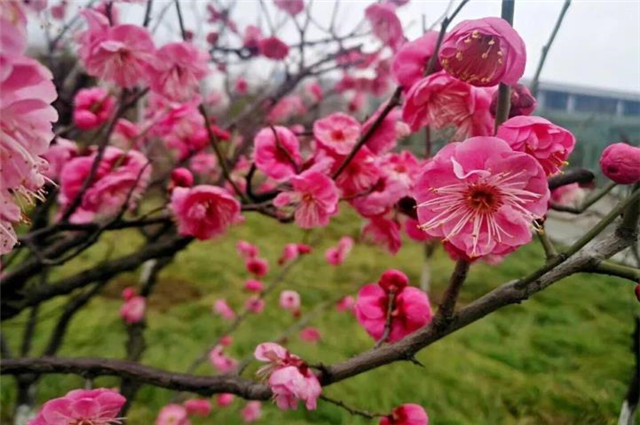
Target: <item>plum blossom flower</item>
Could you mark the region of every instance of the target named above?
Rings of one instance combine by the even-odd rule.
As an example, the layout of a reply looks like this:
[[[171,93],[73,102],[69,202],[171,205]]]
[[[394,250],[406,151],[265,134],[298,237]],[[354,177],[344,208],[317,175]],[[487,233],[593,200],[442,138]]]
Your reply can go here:
[[[244,259],[248,259],[253,258],[259,256],[259,248],[255,245],[243,240],[239,240],[236,244],[236,250],[240,256]]]
[[[293,132],[286,127],[278,126],[273,127],[263,128],[254,138],[255,148],[254,156],[256,167],[266,175],[277,181],[283,181],[297,174],[299,167],[301,166],[302,160],[299,149],[299,141]]]
[[[170,191],[177,187],[183,187],[188,188],[193,186],[194,179],[193,175],[189,169],[183,167],[179,167],[172,170],[170,174],[169,192]]]
[[[404,404],[394,409],[393,409],[390,415],[384,417],[380,420],[379,425],[429,425],[429,419],[425,409],[416,404]]]
[[[249,401],[241,411],[242,419],[247,423],[256,422],[262,416],[261,409],[261,403],[258,401]]]
[[[521,115],[531,115],[537,106],[537,101],[530,91],[525,85],[519,83],[512,86],[510,92],[510,103],[509,118]],[[492,91],[493,93],[490,108],[491,113],[495,118],[498,102],[498,89]]]
[[[205,417],[210,415],[212,409],[211,402],[206,399],[189,399],[184,402],[184,406],[187,411],[187,415],[201,416]]]
[[[140,83],[147,82],[149,78],[148,69],[154,66],[156,60],[154,43],[147,29],[136,25],[118,25],[111,27],[101,28],[95,33],[90,28],[85,36],[80,36],[81,49],[86,55],[80,54],[89,75],[97,77],[104,81],[112,82],[124,88],[132,88]],[[84,13],[85,18],[89,21],[88,15]]]
[[[245,283],[244,287],[247,291],[254,292],[262,292],[264,289],[264,285],[261,281],[254,279],[248,279]]]
[[[460,143],[453,143],[446,146],[424,167],[414,190],[420,227],[430,236],[444,240],[447,247],[459,252],[462,257],[470,260],[489,255],[506,255],[531,240],[531,229],[533,221],[544,216],[548,208],[549,190],[544,170],[534,158],[524,153],[513,151],[504,140],[494,137],[475,137]]]
[[[318,143],[324,147],[339,155],[345,155],[349,154],[358,141],[362,130],[360,123],[352,117],[346,114],[337,112],[325,117],[315,122],[313,126],[313,134]]]
[[[268,377],[268,383],[273,393],[276,404],[281,410],[296,409],[299,400],[303,402],[308,410],[315,410],[318,398],[323,391],[317,378],[305,362],[297,356],[292,354],[283,347],[277,344],[266,342],[258,345],[254,353],[256,360],[270,363],[258,371],[259,375]]]
[[[272,107],[267,116],[267,121],[271,123],[283,123],[294,117],[304,115],[306,112],[306,108],[300,96],[296,95],[290,95],[282,98]]]
[[[365,16],[372,28],[373,33],[381,42],[390,47],[395,51],[404,41],[402,25],[395,12],[395,5],[387,3],[382,4],[378,3],[374,3],[365,9]]]
[[[362,228],[362,238],[363,240],[383,247],[392,254],[396,254],[402,246],[402,239],[400,231],[400,225],[396,220],[388,218],[383,215],[370,217],[368,223]]]
[[[383,337],[387,320],[388,303],[392,302],[393,308],[391,315],[391,325],[389,334],[386,342],[395,342],[414,332],[429,323],[433,316],[428,296],[418,288],[407,286],[408,278],[401,272],[395,270],[386,272],[377,284],[369,284],[362,287],[358,294],[355,307],[356,317],[358,321],[372,338],[379,340]]]
[[[499,83],[516,84],[524,72],[526,61],[526,51],[524,42],[508,22],[501,18],[493,17],[487,17],[482,19],[462,21],[451,30],[445,37],[439,52],[439,58],[443,68],[451,75],[474,86],[494,86]]]
[[[283,265],[296,259],[301,255],[305,255],[311,253],[312,247],[306,244],[292,243],[286,244],[280,257],[278,260],[278,265]]]
[[[337,245],[337,246],[328,248],[325,253],[325,259],[330,265],[335,266],[341,265],[351,251],[353,247],[354,243],[353,239],[349,236],[342,236]]]
[[[280,9],[287,13],[291,16],[295,16],[304,10],[304,4],[303,0],[274,0],[274,4]]]
[[[551,202],[561,205],[566,205],[573,206],[577,205],[584,199],[585,193],[584,189],[580,187],[579,183],[573,183],[567,185],[561,186],[551,191]]]
[[[233,358],[228,356],[223,352],[224,348],[222,345],[216,345],[209,353],[209,358],[210,362],[214,368],[218,371],[222,373],[226,373],[231,372],[237,369],[238,364],[237,360]]]
[[[576,142],[575,138],[571,132],[543,118],[535,116],[516,116],[504,122],[498,129],[496,136],[506,141],[514,150],[530,154],[539,162],[549,176],[559,172],[573,150]]]
[[[269,267],[268,261],[265,259],[257,257],[248,258],[245,262],[245,266],[248,272],[249,272],[257,277],[261,277],[266,275],[268,273]]]
[[[280,307],[286,310],[289,310],[295,313],[300,309],[301,302],[299,293],[295,291],[291,290],[285,290],[280,293],[279,301]]]
[[[120,310],[120,315],[124,322],[129,324],[133,324],[141,322],[143,320],[146,308],[146,298],[141,296],[134,296],[129,299],[127,299],[123,305]]]
[[[201,240],[207,240],[224,233],[229,226],[240,221],[240,204],[227,190],[218,187],[207,185],[199,185],[191,188],[178,187],[173,190],[169,207],[178,223],[178,232],[182,235],[195,237]]]
[[[191,423],[188,418],[187,409],[183,406],[176,404],[168,404],[161,409],[156,420],[155,425],[190,425]]]
[[[403,110],[403,119],[414,132],[427,125],[431,126],[435,129],[443,129],[449,126],[457,127],[455,138],[459,140],[471,136],[483,136],[493,134],[493,118],[490,113],[491,96],[484,88],[477,88],[456,79],[444,72],[440,71],[420,80],[414,84],[407,94]]]
[[[73,117],[76,127],[82,130],[88,130],[96,128],[106,122],[113,112],[115,104],[115,98],[108,93],[104,88],[94,87],[95,88],[82,89],[77,92],[74,98],[74,106]]]
[[[369,138],[366,143],[367,148],[374,154],[380,154],[388,152],[395,147],[399,138],[404,135],[403,128],[407,125],[402,121],[401,112],[398,108],[393,108],[384,118],[378,126],[375,132]],[[376,121],[386,106],[384,102],[378,109],[362,126],[362,133],[366,134]]]
[[[329,222],[330,217],[337,214],[338,199],[338,194],[337,189],[332,179],[322,173],[309,170],[290,178],[290,182],[292,186],[293,191],[282,192],[277,195],[273,202],[275,206],[280,208],[290,206],[294,208],[294,218],[297,225],[304,229],[326,226]]]
[[[123,396],[112,390],[102,388],[91,390],[75,390],[71,391],[62,397],[50,400],[45,403],[36,417],[29,422],[29,425],[40,425],[79,424],[86,424],[107,425],[120,423],[121,419],[117,417],[120,410],[126,401]]]
[[[342,191],[343,197],[352,197],[361,195],[372,188],[378,181],[381,175],[378,158],[364,145],[356,154],[336,180],[336,184]],[[335,171],[342,161],[336,161],[332,171]]]
[[[232,403],[234,399],[234,395],[229,393],[222,393],[217,396],[216,400],[216,404],[220,407],[227,407]]]
[[[219,315],[225,319],[230,320],[235,319],[236,315],[234,311],[224,299],[217,299],[214,303],[212,308],[213,312]]]
[[[407,235],[411,240],[418,242],[424,242],[430,239],[429,235],[424,231],[420,227],[419,221],[413,218],[409,217],[404,221],[404,228]]]
[[[356,302],[355,297],[349,295],[344,297],[337,303],[336,304],[336,308],[338,312],[344,312],[346,311],[353,312]]]
[[[56,137],[55,141],[42,156],[48,163],[48,165],[44,174],[53,181],[58,181],[62,170],[66,164],[68,162],[78,154],[78,149],[75,142],[60,137]]]
[[[299,337],[301,341],[312,343],[317,343],[321,338],[321,333],[316,328],[312,327],[308,327],[303,329],[299,332]]]
[[[317,103],[321,102],[324,96],[322,87],[319,83],[315,82],[311,82],[304,86],[306,97],[313,103]]]
[[[250,312],[256,314],[260,314],[264,310],[266,303],[260,296],[255,295],[249,298],[248,298],[245,304],[245,308]]]
[[[413,84],[425,76],[426,69],[431,57],[435,52],[438,36],[438,32],[434,31],[429,31],[414,41],[404,43],[393,58],[392,69],[392,73],[399,85],[401,85],[406,92],[414,85]],[[432,71],[437,72],[442,68],[436,59],[436,64]]]
[[[633,184],[640,181],[640,148],[629,145],[625,143],[616,143],[607,147],[603,152],[600,159],[600,166],[604,175],[613,181],[619,184]]]
[[[151,177],[151,170],[148,159],[141,153],[135,150],[124,151],[114,147],[107,147],[99,164],[92,183],[83,194],[80,206],[71,217],[71,222],[80,223],[91,221],[95,216],[110,216],[115,214],[123,208],[134,208],[147,186]],[[89,155],[74,158],[66,164],[61,172],[59,202],[64,212],[79,194],[85,181],[90,174],[94,162],[98,154],[97,151]]]
[[[198,90],[199,82],[209,74],[208,62],[208,55],[190,42],[178,42],[165,45],[156,52],[156,60],[150,69],[151,75],[151,81],[150,88],[170,100],[178,102],[184,102],[198,96]]]
[[[259,50],[262,55],[270,59],[277,60],[281,60],[287,57],[289,52],[289,46],[277,37],[267,37],[269,38],[264,38],[259,41]]]
[[[130,286],[124,288],[121,295],[124,301],[127,301],[131,299],[137,295],[137,292],[135,288]]]

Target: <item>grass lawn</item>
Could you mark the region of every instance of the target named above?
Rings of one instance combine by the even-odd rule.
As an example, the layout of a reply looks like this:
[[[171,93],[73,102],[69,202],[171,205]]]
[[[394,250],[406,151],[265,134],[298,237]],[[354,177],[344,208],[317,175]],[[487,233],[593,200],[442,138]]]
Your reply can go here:
[[[596,275],[576,275],[555,285],[521,305],[508,307],[423,350],[418,357],[425,369],[406,362],[387,366],[326,388],[324,393],[352,406],[376,412],[385,412],[402,403],[413,402],[425,406],[434,425],[473,424],[614,424],[634,366],[630,346],[634,312],[639,310],[629,283]],[[247,213],[247,224],[234,229],[227,237],[209,242],[193,244],[161,273],[159,286],[150,299],[147,335],[148,347],[142,360],[146,364],[181,372],[225,329],[225,322],[210,313],[213,300],[224,297],[236,308],[240,308],[247,295],[240,290],[247,275],[234,250],[237,238],[257,242],[263,254],[270,260],[272,269],[265,282],[277,274],[276,261],[285,243],[321,234],[325,237],[314,253],[303,260],[269,298],[264,314],[250,317],[235,334],[230,353],[239,358],[249,355],[257,343],[273,339],[296,320],[276,306],[280,289],[294,289],[301,292],[304,310],[309,311],[321,302],[345,294],[355,294],[361,285],[375,281],[387,267],[403,269],[417,285],[424,251],[421,245],[408,242],[395,258],[375,247],[357,245],[345,263],[337,269],[326,265],[323,252],[343,234],[358,235],[360,220],[346,210],[327,228],[306,236],[300,229]],[[126,332],[118,314],[120,288],[136,282],[137,274],[122,275],[74,319],[60,357],[93,356],[123,358]],[[291,338],[289,349],[312,363],[341,361],[371,347],[373,342],[350,314],[338,314],[333,308],[311,322],[324,336],[317,346]],[[462,291],[461,302],[466,303],[506,281],[521,276],[543,262],[542,251],[537,245],[530,245],[513,254],[499,267],[476,263]],[[359,424],[372,423],[322,401],[316,411],[281,412],[264,402],[262,424]],[[139,241],[129,232],[109,235],[104,242],[68,264],[61,273],[70,274],[112,251],[112,256],[133,250]],[[152,425],[159,408],[169,401],[172,392],[144,386],[129,417],[131,424]],[[43,401],[84,385],[80,377],[61,375],[45,377],[39,387],[38,398]],[[435,304],[446,285],[453,263],[439,250],[433,262],[431,299]],[[44,304],[35,342],[36,354],[42,349],[58,316],[62,299]],[[242,424],[238,413],[245,403],[237,398],[231,408],[214,410],[210,418],[192,421],[196,424]],[[3,332],[13,348],[18,346],[26,314],[3,323]],[[12,378],[2,379],[2,408],[4,420],[13,406],[14,391]],[[101,378],[95,384],[99,386],[117,386],[117,379]],[[207,363],[197,371],[202,374],[214,373]],[[257,366],[253,364],[244,374],[252,375]]]

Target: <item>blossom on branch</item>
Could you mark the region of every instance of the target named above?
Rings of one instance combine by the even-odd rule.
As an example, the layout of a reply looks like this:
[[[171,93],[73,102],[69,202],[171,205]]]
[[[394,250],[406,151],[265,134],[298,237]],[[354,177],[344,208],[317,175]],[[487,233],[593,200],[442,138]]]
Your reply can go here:
[[[62,397],[50,400],[45,403],[36,417],[29,422],[29,425],[49,425],[72,424],[95,424],[103,425],[116,424],[121,422],[121,418],[116,417],[126,400],[123,396],[112,390],[100,388],[92,390],[75,390],[71,391]]]

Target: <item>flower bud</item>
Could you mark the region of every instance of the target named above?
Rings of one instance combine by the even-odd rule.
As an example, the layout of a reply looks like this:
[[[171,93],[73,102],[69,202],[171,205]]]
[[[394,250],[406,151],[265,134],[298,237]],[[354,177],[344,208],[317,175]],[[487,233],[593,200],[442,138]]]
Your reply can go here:
[[[531,115],[537,106],[537,102],[535,98],[531,93],[527,87],[522,84],[516,84],[511,87],[511,105],[509,113],[509,118],[520,115]],[[498,98],[498,90],[495,90],[491,101],[490,110],[491,114],[495,117],[497,108]]]
[[[601,169],[605,176],[617,183],[622,184],[633,184],[640,181],[640,148],[629,145],[625,143],[616,143],[609,146],[604,150],[600,159],[600,163]]]
[[[408,285],[409,280],[407,276],[402,272],[398,270],[394,269],[390,269],[383,273],[378,283],[379,286],[386,292],[398,292]]]

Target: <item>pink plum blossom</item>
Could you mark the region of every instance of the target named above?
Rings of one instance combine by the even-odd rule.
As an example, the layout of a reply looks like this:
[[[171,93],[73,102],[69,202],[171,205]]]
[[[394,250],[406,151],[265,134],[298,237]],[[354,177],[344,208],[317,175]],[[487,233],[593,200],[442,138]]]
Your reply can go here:
[[[402,25],[395,12],[395,6],[391,4],[387,3],[382,4],[378,3],[374,3],[365,9],[365,16],[371,25],[373,33],[381,42],[395,50],[404,42],[404,38]]]
[[[285,127],[279,126],[263,128],[256,136],[254,140],[255,146],[254,156],[256,167],[266,175],[277,181],[282,181],[288,179],[297,173],[302,161],[299,149],[299,141],[293,132]]]
[[[447,245],[469,260],[489,255],[506,255],[531,240],[532,221],[543,217],[547,210],[550,195],[544,170],[534,158],[524,153],[513,151],[504,140],[494,137],[475,137],[460,143],[448,144],[429,162],[424,166],[414,191],[417,207],[418,218],[421,228],[432,237],[444,239]]]
[[[156,420],[155,425],[190,425],[191,423],[188,418],[187,413],[187,409],[181,405],[175,404],[168,404],[161,409]]]
[[[338,194],[337,189],[332,179],[321,173],[309,170],[290,178],[290,182],[292,186],[292,191],[280,192],[273,201],[274,206],[281,208],[286,207],[292,207],[294,211],[294,218],[297,225],[304,229],[326,226],[329,222],[329,218],[337,214],[338,198]]]
[[[28,422],[31,425],[87,424],[106,425],[120,423],[120,419],[117,416],[120,410],[127,400],[124,397],[116,392],[108,389],[101,388],[92,390],[75,390],[71,391],[62,397],[50,400],[45,403],[36,417]]]
[[[189,169],[183,167],[179,167],[172,170],[170,174],[170,178],[169,189],[170,191],[177,187],[183,187],[188,188],[193,186],[194,179],[193,175]]]
[[[325,117],[315,122],[313,126],[313,134],[318,143],[324,147],[339,155],[345,155],[349,154],[358,141],[360,137],[362,129],[360,123],[352,117],[346,114],[337,112]]]
[[[309,82],[305,87],[305,92],[307,96],[311,101],[313,103],[318,103],[322,101],[323,97],[323,88],[319,83],[315,82]]]
[[[218,187],[207,185],[200,185],[190,188],[177,187],[173,190],[169,207],[178,224],[178,232],[182,235],[195,237],[201,240],[207,240],[224,233],[231,224],[237,223],[240,219],[240,204],[227,190]]]
[[[474,86],[493,86],[499,83],[516,84],[524,72],[526,61],[526,51],[524,42],[508,22],[501,18],[493,17],[487,17],[482,19],[462,21],[451,30],[445,37],[439,52],[439,58],[443,68],[451,75]]]
[[[311,246],[304,244],[290,243],[286,244],[280,257],[278,261],[278,265],[283,265],[292,261],[296,259],[301,255],[309,254],[312,250]]]
[[[239,240],[236,244],[236,250],[240,256],[244,259],[248,259],[253,258],[259,256],[259,248],[255,245],[243,240]]]
[[[114,147],[107,147],[101,159],[92,183],[83,194],[81,205],[70,218],[72,222],[83,223],[91,220],[96,216],[100,217],[114,215],[124,208],[133,209],[146,189],[151,177],[151,170],[148,159],[141,153],[135,150],[124,151]],[[94,152],[90,155],[75,157],[65,165],[61,173],[59,201],[63,211],[69,207],[79,193],[90,173],[98,152]]]
[[[146,308],[146,298],[141,296],[134,296],[131,298],[126,300],[120,310],[120,315],[124,322],[131,324],[139,323],[143,320]]]
[[[209,358],[210,362],[215,369],[221,373],[227,373],[236,370],[239,362],[235,359],[226,355],[223,351],[224,347],[220,345],[216,345],[209,353]]]
[[[404,228],[407,235],[411,240],[418,242],[424,242],[430,239],[429,235],[424,231],[420,227],[420,223],[415,218],[408,217],[404,223]]]
[[[280,9],[287,13],[291,16],[295,16],[304,10],[304,4],[303,0],[274,0],[274,4]]]
[[[429,419],[425,409],[416,404],[404,404],[394,409],[393,409],[390,415],[384,417],[380,420],[379,425],[429,425]]]
[[[141,83],[146,83],[149,78],[148,69],[154,66],[156,60],[154,43],[147,29],[134,25],[116,25],[116,26],[104,28],[90,37],[81,37],[82,48],[86,53],[84,64],[89,75],[97,77],[105,81],[114,83],[124,88],[132,88]]]
[[[267,260],[262,258],[257,257],[253,257],[245,260],[245,266],[248,272],[249,272],[257,277],[261,277],[266,275],[269,270],[269,265]]]
[[[403,119],[414,132],[427,125],[437,129],[442,129],[452,126],[457,127],[455,139],[463,139],[470,136],[485,136],[493,133],[493,119],[489,109],[492,96],[483,88],[477,88],[456,79],[441,71],[420,80],[414,84],[407,94],[403,109]]]
[[[75,142],[57,136],[54,143],[52,143],[47,151],[41,156],[49,163],[44,174],[49,178],[55,181],[59,181],[61,171],[68,162],[78,154],[78,149]]]
[[[286,96],[281,99],[272,107],[267,116],[267,121],[271,123],[283,123],[294,117],[300,116],[306,113],[306,107],[305,107],[301,97],[297,95],[289,95],[291,96]]]
[[[248,90],[248,83],[246,79],[242,77],[239,77],[235,82],[234,86],[235,90],[238,94],[243,95],[247,94]]]
[[[227,407],[232,403],[234,399],[234,395],[229,393],[222,393],[217,396],[216,401],[216,402],[219,407]]]
[[[619,184],[633,184],[640,181],[640,148],[624,143],[617,143],[607,146],[603,152],[600,159],[600,166],[604,175],[613,181]]]
[[[305,362],[297,356],[292,354],[282,346],[274,343],[262,343],[257,346],[254,355],[256,359],[270,364],[257,371],[259,375],[268,377],[268,383],[273,393],[276,404],[281,410],[296,409],[299,400],[303,402],[308,410],[315,410],[318,398],[323,391],[317,378]]]
[[[264,285],[261,281],[254,279],[249,279],[245,282],[245,286],[244,286],[247,291],[254,292],[262,292],[264,289]]]
[[[262,55],[270,59],[277,60],[281,60],[287,57],[289,50],[289,46],[280,39],[276,37],[267,37],[269,38],[264,38],[259,41],[259,50]]]
[[[538,161],[548,175],[552,175],[558,173],[573,150],[576,142],[575,138],[571,132],[543,118],[535,116],[516,116],[504,122],[498,129],[496,136],[506,141],[514,150],[530,154]]]
[[[425,76],[426,68],[431,58],[434,53],[438,37],[438,32],[434,31],[429,31],[416,40],[403,44],[396,54],[393,59],[392,69],[393,75],[398,83],[407,92],[414,84]],[[437,72],[442,68],[436,59],[435,65],[432,71]]]
[[[398,140],[402,134],[402,127],[407,125],[401,119],[401,112],[398,108],[394,108],[390,113],[388,113],[378,126],[374,133],[368,139],[366,145],[373,154],[380,154],[388,152],[396,146]],[[366,134],[376,121],[386,106],[384,102],[378,109],[362,126],[362,133]]]
[[[124,288],[121,295],[122,295],[123,300],[128,301],[137,295],[137,290],[133,287],[129,286]]]
[[[181,102],[186,101],[198,96],[199,82],[209,74],[208,63],[208,55],[189,42],[176,42],[165,45],[156,52],[156,60],[150,69],[151,75],[151,89],[172,101]]]
[[[567,185],[561,186],[551,191],[551,202],[560,205],[570,206],[574,206],[580,203],[583,199],[585,194],[584,189],[580,187],[579,183],[573,183]]]
[[[259,295],[255,295],[249,298],[248,298],[245,304],[245,308],[251,313],[258,314],[262,313],[265,307],[265,301]]]
[[[537,106],[537,101],[530,91],[525,85],[519,83],[511,86],[509,118],[520,115],[531,115]],[[493,116],[496,114],[498,102],[498,89],[493,90],[492,100],[490,106],[490,110]]]
[[[317,343],[321,338],[321,334],[318,330],[318,329],[312,327],[308,327],[303,329],[299,332],[299,335],[301,341],[312,343]]]
[[[365,329],[374,340],[380,340],[383,336],[387,319],[388,306],[393,293],[393,310],[391,314],[391,326],[387,342],[395,342],[416,331],[430,322],[433,317],[428,295],[416,287],[405,286],[408,280],[401,272],[393,271],[395,281],[385,274],[378,284],[369,284],[362,287],[358,294],[355,310],[357,320]],[[397,279],[402,275],[405,279]]]
[[[336,304],[336,308],[338,312],[347,312],[345,311],[353,312],[356,302],[355,298],[349,295],[344,297]]]
[[[257,421],[262,416],[261,409],[261,403],[258,401],[249,401],[241,411],[241,415],[245,423],[249,423]]]
[[[212,409],[211,402],[206,399],[189,399],[184,402],[184,406],[187,411],[187,415],[200,416],[206,417],[210,415]]]
[[[189,165],[192,170],[204,180],[215,179],[219,172],[218,165],[218,161],[216,155],[212,153],[202,151],[192,156],[189,161]]]
[[[301,302],[299,293],[295,291],[291,290],[285,290],[281,292],[279,299],[279,303],[281,308],[295,312],[300,309]]]
[[[356,154],[336,180],[336,184],[342,191],[343,197],[351,197],[360,196],[370,190],[378,181],[381,175],[378,158],[366,147],[361,147]],[[334,162],[333,170],[334,172],[342,161],[342,160]]]
[[[342,264],[352,249],[354,244],[353,238],[347,236],[343,236],[339,241],[336,247],[332,247],[327,249],[325,253],[325,259],[330,265],[337,266]]]
[[[400,225],[396,220],[388,218],[383,215],[369,218],[368,223],[362,228],[362,236],[363,240],[381,246],[392,254],[396,254],[402,246],[402,239],[400,231]]]
[[[83,89],[77,92],[74,98],[74,106],[73,117],[76,127],[82,130],[88,130],[96,128],[106,122],[114,111],[115,102],[115,98],[109,94],[107,90],[98,87]]]
[[[217,299],[214,303],[212,308],[213,312],[219,315],[225,319],[230,320],[234,319],[236,316],[234,311],[224,299]]]

